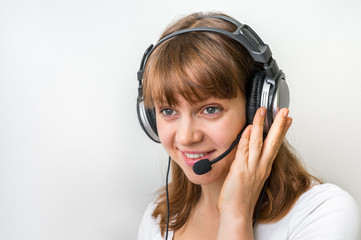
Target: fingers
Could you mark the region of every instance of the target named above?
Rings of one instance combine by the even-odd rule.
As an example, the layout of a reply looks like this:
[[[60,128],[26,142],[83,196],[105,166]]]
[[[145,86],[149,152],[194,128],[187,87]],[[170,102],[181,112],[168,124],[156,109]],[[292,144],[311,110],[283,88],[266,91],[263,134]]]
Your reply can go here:
[[[236,162],[233,164],[235,168],[248,169],[256,171],[263,169],[265,174],[270,171],[270,169],[286,134],[292,122],[292,118],[288,117],[289,110],[285,108],[280,110],[275,119],[266,138],[263,142],[263,129],[266,111],[265,107],[258,109],[254,118],[253,125],[248,126],[244,131],[238,145],[236,158]]]
[[[253,123],[250,139],[249,162],[249,166],[252,170],[253,169],[257,168],[258,163],[258,159],[260,158],[263,146],[263,131],[264,121],[266,113],[266,109],[264,108],[259,108],[256,113],[254,118]]]
[[[292,123],[292,118],[288,117],[289,110],[286,108],[280,110],[276,117],[264,142],[264,147],[261,156],[260,160],[264,165],[269,167],[270,168],[277,154],[285,136],[288,130]]]
[[[246,128],[243,132],[240,140],[238,144],[235,161],[232,165],[233,166],[234,164],[234,168],[238,169],[242,168],[247,167],[248,163],[249,153],[249,146],[251,131],[252,126],[250,125],[246,127]]]

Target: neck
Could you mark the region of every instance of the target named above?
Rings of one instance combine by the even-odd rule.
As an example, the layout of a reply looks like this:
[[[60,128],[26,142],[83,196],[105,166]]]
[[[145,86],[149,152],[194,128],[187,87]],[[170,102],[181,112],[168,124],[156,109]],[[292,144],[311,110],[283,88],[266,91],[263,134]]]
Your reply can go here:
[[[224,179],[223,179],[213,183],[201,186],[202,190],[201,195],[199,202],[200,205],[204,205],[202,206],[205,207],[217,210],[217,206],[220,194],[224,181]]]

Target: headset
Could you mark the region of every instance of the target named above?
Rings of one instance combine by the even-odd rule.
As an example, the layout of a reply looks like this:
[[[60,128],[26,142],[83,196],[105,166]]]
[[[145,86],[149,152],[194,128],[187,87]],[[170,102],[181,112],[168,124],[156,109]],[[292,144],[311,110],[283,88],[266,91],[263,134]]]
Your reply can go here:
[[[156,123],[156,114],[154,108],[149,109],[144,106],[143,95],[143,75],[145,66],[152,52],[165,41],[179,35],[191,32],[210,32],[222,35],[234,40],[239,43],[247,50],[254,61],[259,62],[263,64],[263,69],[256,72],[251,81],[247,96],[246,103],[247,125],[252,124],[254,116],[258,108],[263,107],[267,109],[264,126],[264,131],[267,133],[278,111],[283,108],[289,106],[290,97],[288,85],[285,79],[285,75],[272,57],[271,51],[268,45],[264,43],[258,35],[247,25],[243,24],[232,18],[221,15],[200,16],[200,18],[215,18],[224,20],[234,24],[237,28],[233,33],[222,29],[207,27],[198,27],[183,29],[172,33],[159,40],[155,45],[151,45],[146,50],[142,58],[139,71],[137,73],[137,79],[139,84],[138,89],[138,94],[136,107],[139,122],[142,128],[149,138],[160,144]]]

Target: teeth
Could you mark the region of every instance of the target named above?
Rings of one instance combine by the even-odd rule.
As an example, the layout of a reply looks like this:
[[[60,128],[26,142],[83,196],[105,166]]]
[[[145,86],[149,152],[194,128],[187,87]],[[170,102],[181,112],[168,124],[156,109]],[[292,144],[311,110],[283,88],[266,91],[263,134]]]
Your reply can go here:
[[[188,158],[195,159],[200,158],[206,155],[206,153],[194,154],[189,154],[185,153],[185,154]]]

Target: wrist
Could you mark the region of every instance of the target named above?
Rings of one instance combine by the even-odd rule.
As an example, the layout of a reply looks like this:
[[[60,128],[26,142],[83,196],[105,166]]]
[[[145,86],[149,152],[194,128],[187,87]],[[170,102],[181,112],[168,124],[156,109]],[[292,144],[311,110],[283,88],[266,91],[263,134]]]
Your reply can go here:
[[[234,214],[228,214],[224,213],[220,215],[220,223],[219,228],[218,239],[236,240],[243,239],[253,239],[252,217]]]
[[[232,207],[230,204],[228,207],[218,208],[220,218],[236,220],[236,221],[251,220],[252,222],[253,215],[253,211],[250,211],[251,208],[249,206],[248,208]]]
[[[248,225],[252,226],[252,216],[248,215],[237,214],[233,213],[225,213],[225,212],[220,214],[220,223],[230,224],[235,225],[244,226],[248,226]]]

